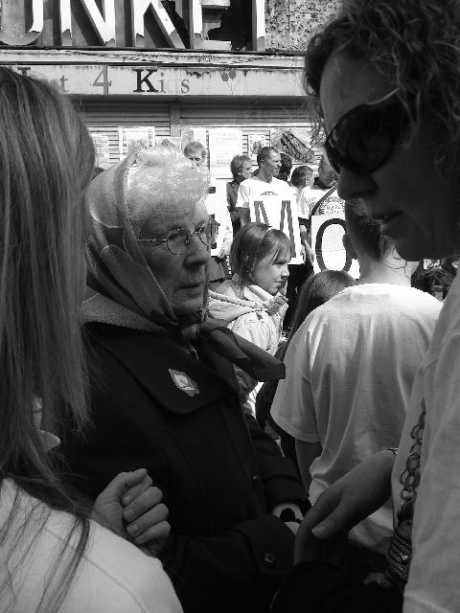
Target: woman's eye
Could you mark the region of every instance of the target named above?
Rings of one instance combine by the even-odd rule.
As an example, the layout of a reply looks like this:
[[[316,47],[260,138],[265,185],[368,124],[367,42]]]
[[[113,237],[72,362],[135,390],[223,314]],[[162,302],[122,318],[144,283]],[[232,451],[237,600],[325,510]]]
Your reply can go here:
[[[175,240],[179,239],[184,236],[185,233],[184,230],[182,230],[178,229],[171,232],[170,232],[168,236],[169,240]]]

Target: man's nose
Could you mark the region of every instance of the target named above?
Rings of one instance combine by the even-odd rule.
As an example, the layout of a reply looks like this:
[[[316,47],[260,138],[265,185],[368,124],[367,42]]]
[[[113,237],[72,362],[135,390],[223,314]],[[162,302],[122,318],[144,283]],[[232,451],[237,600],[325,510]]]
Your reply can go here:
[[[374,191],[377,186],[371,175],[357,173],[343,167],[340,171],[337,184],[337,191],[339,196],[344,200],[350,200],[359,198],[366,194]]]

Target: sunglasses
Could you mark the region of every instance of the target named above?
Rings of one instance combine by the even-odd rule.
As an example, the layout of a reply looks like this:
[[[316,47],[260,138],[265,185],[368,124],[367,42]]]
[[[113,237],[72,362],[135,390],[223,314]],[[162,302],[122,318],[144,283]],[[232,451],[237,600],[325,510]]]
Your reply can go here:
[[[389,96],[382,101],[377,103],[359,105],[343,115],[327,136],[325,144],[325,150],[330,163],[337,173],[343,168],[358,174],[369,174],[381,167],[392,155],[396,146],[400,143],[410,123],[409,114],[400,101],[396,96],[396,92],[392,92]]]

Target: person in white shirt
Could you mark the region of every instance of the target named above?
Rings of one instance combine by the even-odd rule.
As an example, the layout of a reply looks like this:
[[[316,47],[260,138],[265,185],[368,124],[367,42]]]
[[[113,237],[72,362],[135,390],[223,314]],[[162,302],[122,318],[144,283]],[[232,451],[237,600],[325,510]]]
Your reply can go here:
[[[2,67],[0,71],[0,128],[2,135],[0,147],[1,216],[0,233],[0,361],[2,365],[2,382],[0,389],[0,609],[3,613],[180,613],[182,609],[169,579],[159,562],[89,518],[89,510],[69,492],[62,482],[53,453],[48,453],[49,444],[66,435],[63,424],[71,424],[73,431],[82,429],[88,420],[87,392],[80,319],[80,307],[85,281],[84,247],[86,236],[87,212],[84,200],[85,190],[93,174],[94,149],[86,128],[68,100],[62,97],[48,84]],[[132,527],[132,517],[124,517],[120,500],[130,492],[117,490],[112,500],[105,499],[116,513],[119,526],[125,518]],[[37,406],[43,406],[40,425],[36,423]],[[41,431],[42,426],[51,432],[47,435]]]
[[[241,226],[247,224],[245,223],[260,221],[265,224],[265,219],[251,219],[250,209],[254,202],[261,201],[267,203],[267,206],[276,206],[281,207],[282,200],[293,200],[292,191],[286,181],[282,181],[277,178],[281,165],[281,157],[279,152],[274,147],[263,147],[257,155],[258,173],[240,183],[236,208],[240,215]]]
[[[309,315],[291,340],[285,358],[287,377],[279,383],[270,413],[276,423],[296,440],[297,461],[305,484],[309,489],[310,502],[314,504],[324,490],[360,462],[382,449],[398,445],[414,378],[429,344],[442,304],[432,296],[410,286],[411,274],[417,265],[408,263],[398,256],[391,241],[383,237],[381,223],[372,219],[366,207],[360,203],[346,202],[347,243],[360,264],[360,278],[357,285],[345,289]],[[392,534],[392,508],[388,504],[353,530],[350,537],[359,546],[385,554]]]

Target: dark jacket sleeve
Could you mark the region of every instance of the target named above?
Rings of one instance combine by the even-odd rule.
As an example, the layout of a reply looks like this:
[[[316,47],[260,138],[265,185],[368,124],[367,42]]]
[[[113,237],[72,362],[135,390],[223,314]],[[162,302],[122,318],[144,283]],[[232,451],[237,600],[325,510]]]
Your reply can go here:
[[[268,509],[273,509],[276,505],[284,503],[296,503],[303,509],[305,504],[306,496],[305,489],[302,484],[296,468],[291,459],[283,457],[277,444],[269,435],[265,433],[252,416],[246,415],[249,430],[256,452],[259,470],[263,483]]]
[[[159,555],[164,567],[171,579],[186,613],[191,612],[222,612],[249,611],[253,613],[266,612],[273,596],[292,566],[293,547],[294,537],[290,530],[277,518],[271,515],[265,515],[236,525],[231,530],[219,536],[211,537],[193,537],[182,535],[172,535]]]

